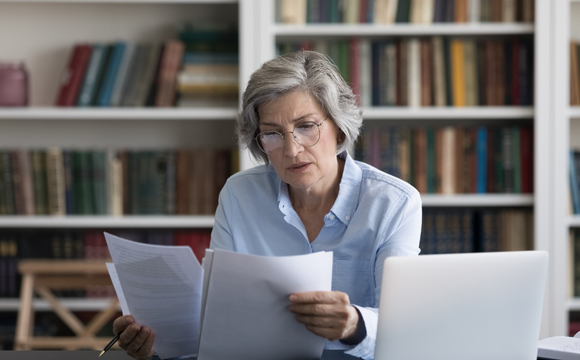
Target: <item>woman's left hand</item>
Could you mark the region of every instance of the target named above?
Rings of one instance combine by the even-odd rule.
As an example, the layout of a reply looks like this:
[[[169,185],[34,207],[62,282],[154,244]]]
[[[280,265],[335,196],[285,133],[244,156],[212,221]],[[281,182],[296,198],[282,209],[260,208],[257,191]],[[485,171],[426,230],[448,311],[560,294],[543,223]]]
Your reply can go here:
[[[304,324],[308,330],[317,335],[332,341],[340,339],[347,340],[355,336],[359,320],[359,314],[355,307],[351,306],[347,293],[336,291],[317,291],[313,292],[294,293],[290,297],[291,304],[288,309],[295,315],[298,322]]]

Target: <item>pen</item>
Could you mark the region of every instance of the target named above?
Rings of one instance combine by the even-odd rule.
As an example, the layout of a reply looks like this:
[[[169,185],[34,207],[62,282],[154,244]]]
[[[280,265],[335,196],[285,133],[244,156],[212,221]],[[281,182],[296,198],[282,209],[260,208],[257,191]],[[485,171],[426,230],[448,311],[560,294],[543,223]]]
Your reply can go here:
[[[106,346],[101,352],[99,356],[100,357],[114,345],[119,339],[121,332],[115,336]]]

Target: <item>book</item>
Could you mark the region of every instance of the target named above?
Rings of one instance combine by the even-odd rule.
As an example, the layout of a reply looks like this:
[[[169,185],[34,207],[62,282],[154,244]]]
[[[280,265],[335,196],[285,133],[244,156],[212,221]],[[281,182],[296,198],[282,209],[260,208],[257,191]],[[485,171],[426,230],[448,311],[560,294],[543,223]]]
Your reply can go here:
[[[76,105],[82,83],[85,77],[90,58],[91,58],[92,46],[87,44],[79,44],[74,46],[68,63],[61,77],[59,93],[56,102],[56,106],[74,106]]]
[[[35,211],[34,204],[35,204],[33,187],[32,172],[29,154],[29,151],[25,149],[11,151],[11,156],[13,171],[13,176],[15,200],[16,211],[18,215],[34,215]]]
[[[125,47],[119,65],[116,78],[115,78],[111,93],[110,102],[110,106],[117,107],[121,106],[123,93],[127,86],[131,69],[135,64],[136,44],[129,42],[124,43]]]
[[[408,93],[407,98],[409,107],[417,107],[421,106],[421,80],[422,76],[421,71],[421,51],[419,39],[413,38],[408,41],[408,69]]]
[[[84,106],[82,107],[90,106],[94,103],[94,99],[98,90],[98,82],[102,75],[102,73],[106,60],[108,49],[106,45],[98,44],[94,44],[92,48],[91,56],[77,102],[77,106]]]
[[[570,105],[575,106],[580,106],[580,76],[578,64],[579,64],[578,59],[575,42],[570,42]]]
[[[431,51],[430,40],[422,40],[420,44],[421,48],[420,47],[421,79],[421,106],[431,106],[432,104],[431,94],[432,84],[432,72]]]
[[[46,152],[42,150],[30,150],[30,160],[32,176],[32,182],[34,194],[34,213],[37,215],[48,215],[48,195],[46,171]]]
[[[464,45],[462,40],[452,40],[450,43],[451,58],[452,80],[453,105],[457,107],[461,107],[466,105],[465,94],[466,96],[465,85],[465,68]]]
[[[114,86],[126,46],[125,42],[117,42],[109,47],[109,51],[104,69],[103,68],[102,79],[95,100],[95,106],[107,107],[111,106],[111,100]]]
[[[175,91],[177,76],[184,51],[184,45],[181,41],[175,40],[170,40],[165,43],[161,62],[158,81],[159,87],[155,100],[155,106],[160,107],[170,107],[174,105],[175,97]]]
[[[477,130],[477,193],[487,193],[487,143],[488,145],[487,136],[487,129],[481,125]]]
[[[48,188],[48,212],[50,215],[63,216],[66,214],[65,183],[65,178],[63,154],[60,148],[53,147],[46,150],[46,158],[47,164],[46,164]]]
[[[446,93],[447,93],[446,85],[446,80],[443,49],[443,42],[441,36],[433,36],[431,39],[432,44],[433,56],[433,89],[434,105],[439,107],[443,107],[447,105]]]
[[[160,44],[154,43],[156,44],[147,44],[143,55],[144,59],[142,70],[137,76],[137,79],[135,84],[133,96],[131,97],[129,106],[138,107],[143,107],[147,104],[147,100],[149,95],[157,67],[160,58],[160,54],[162,49]]]

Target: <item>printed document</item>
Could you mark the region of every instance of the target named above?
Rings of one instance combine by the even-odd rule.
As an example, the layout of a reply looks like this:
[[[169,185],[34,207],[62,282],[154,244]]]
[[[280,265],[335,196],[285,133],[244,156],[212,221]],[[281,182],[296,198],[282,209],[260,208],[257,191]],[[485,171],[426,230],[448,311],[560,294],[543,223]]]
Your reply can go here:
[[[118,279],[114,279],[110,271],[113,283],[117,282],[121,289],[115,288],[119,298],[124,298],[126,302],[125,307],[140,325],[146,325],[155,331],[155,341],[153,347],[159,357],[163,359],[179,356],[194,355],[198,353],[199,323],[200,319],[203,271],[189,246],[164,246],[139,243],[127,240],[105,233],[108,247],[111,254]]]

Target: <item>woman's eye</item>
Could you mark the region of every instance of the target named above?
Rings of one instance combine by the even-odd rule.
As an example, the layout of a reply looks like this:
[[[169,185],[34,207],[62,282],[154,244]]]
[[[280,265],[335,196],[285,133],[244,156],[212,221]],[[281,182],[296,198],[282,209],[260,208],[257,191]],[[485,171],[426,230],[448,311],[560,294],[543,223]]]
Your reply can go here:
[[[300,130],[312,130],[314,128],[315,124],[311,123],[307,123],[305,124],[301,124],[297,126]]]

